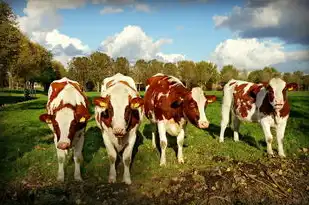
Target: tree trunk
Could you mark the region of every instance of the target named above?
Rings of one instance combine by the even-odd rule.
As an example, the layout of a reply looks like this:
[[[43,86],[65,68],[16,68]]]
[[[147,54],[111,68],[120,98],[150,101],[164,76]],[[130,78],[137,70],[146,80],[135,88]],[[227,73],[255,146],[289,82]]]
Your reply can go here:
[[[100,82],[95,83],[97,84],[97,92],[100,92]]]

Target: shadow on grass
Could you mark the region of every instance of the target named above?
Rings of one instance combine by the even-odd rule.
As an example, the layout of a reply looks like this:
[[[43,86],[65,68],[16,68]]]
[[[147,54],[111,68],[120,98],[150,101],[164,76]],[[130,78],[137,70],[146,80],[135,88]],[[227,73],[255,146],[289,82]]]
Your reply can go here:
[[[239,140],[244,142],[250,146],[254,147],[258,149],[260,149],[259,142],[258,144],[256,140],[254,137],[247,134],[243,135],[240,132],[239,134]],[[208,129],[204,131],[209,133],[213,138],[219,140],[218,138],[219,138],[221,127],[219,126],[214,124],[210,124]],[[228,138],[234,139],[234,135],[233,130],[229,127],[227,127],[225,131],[224,136],[225,139]]]
[[[96,152],[101,148],[99,147],[104,146],[101,131],[98,127],[91,127],[86,131],[85,135],[85,139],[83,153],[85,162],[90,163],[93,158],[95,152]]]
[[[23,96],[0,96],[0,106],[2,106],[6,104],[14,104],[20,102],[28,101],[31,100],[36,99],[38,98],[26,98]]]
[[[26,103],[19,104],[3,108],[5,109],[5,111],[9,111],[24,110],[34,110],[45,109],[46,105],[46,100],[34,100],[30,101]]]

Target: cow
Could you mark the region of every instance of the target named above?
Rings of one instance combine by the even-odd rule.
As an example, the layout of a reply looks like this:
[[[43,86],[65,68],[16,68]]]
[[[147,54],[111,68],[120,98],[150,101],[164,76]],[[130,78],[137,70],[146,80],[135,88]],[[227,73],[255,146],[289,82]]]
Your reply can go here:
[[[188,121],[192,123],[195,126],[202,129],[208,128],[209,122],[206,117],[205,108],[209,103],[215,102],[217,97],[208,95],[205,96],[203,90],[199,87],[193,87],[191,90],[185,86],[179,79],[173,76],[165,75],[161,73],[157,73],[157,74],[147,79],[144,101],[145,116],[149,119],[152,124],[156,124],[159,135],[161,152],[160,162],[160,166],[166,166],[166,157],[165,153],[167,145],[166,133],[172,136],[177,136],[177,142],[178,150],[177,157],[179,163],[184,163],[183,152],[182,152],[186,126]],[[156,147],[155,138],[155,132],[152,132],[152,143],[154,147]]]
[[[64,162],[69,149],[73,147],[74,153],[74,160],[75,166],[74,179],[78,181],[83,181],[80,172],[80,164],[83,159],[82,151],[84,142],[84,134],[87,123],[90,117],[89,110],[89,103],[86,96],[85,96],[79,83],[68,78],[65,77],[61,79],[53,81],[50,85],[48,92],[48,100],[46,105],[47,113],[40,115],[39,119],[43,122],[45,122],[53,132],[55,146],[57,151],[58,163],[58,173],[57,180],[64,182]]]
[[[122,152],[122,160],[124,165],[123,182],[126,184],[132,184],[130,173],[130,169],[132,157],[132,152],[137,136],[137,131],[143,117],[143,100],[138,93],[133,79],[120,73],[118,73],[113,76],[105,78],[101,87],[101,96],[94,98],[95,110],[95,119],[98,126],[101,130],[104,143],[109,157],[110,165],[110,169],[108,181],[110,183],[116,182],[116,162],[118,154]]]
[[[269,80],[269,82],[256,84],[254,83],[238,80],[231,79],[224,87],[223,94],[221,128],[219,140],[220,142],[224,142],[224,133],[231,116],[234,134],[234,141],[239,141],[239,127],[241,121],[260,123],[264,133],[267,145],[267,153],[272,156],[273,154],[272,145],[273,137],[271,131],[271,127],[275,127],[276,131],[278,146],[278,153],[280,157],[285,157],[283,146],[283,140],[287,121],[289,117],[290,109],[287,97],[286,92],[294,89],[297,84],[293,83],[288,84],[280,78],[276,77]]]

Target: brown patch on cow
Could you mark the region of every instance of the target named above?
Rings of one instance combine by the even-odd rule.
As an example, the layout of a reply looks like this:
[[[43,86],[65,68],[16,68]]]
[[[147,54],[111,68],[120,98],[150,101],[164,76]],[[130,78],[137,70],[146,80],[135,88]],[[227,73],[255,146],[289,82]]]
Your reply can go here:
[[[230,86],[234,85],[236,82],[232,82],[228,85]]]
[[[249,111],[252,107],[252,103],[256,100],[249,95],[250,91],[248,89],[248,92],[244,93],[244,88],[248,85],[246,82],[245,84],[237,85],[235,87],[235,92],[233,93],[234,99],[234,106],[240,115],[244,118],[248,116],[248,109]]]
[[[112,80],[106,83],[106,88],[108,88],[112,86],[114,81],[115,80]]]
[[[67,84],[67,81],[63,82],[55,82],[51,83],[52,92],[50,97],[49,100],[49,104],[47,105],[48,107],[50,103],[54,100]]]
[[[109,159],[111,164],[114,164],[116,160],[116,158],[110,155],[108,155]]]
[[[290,106],[287,100],[286,100],[283,107],[280,111],[280,117],[285,117],[289,115],[290,111]]]

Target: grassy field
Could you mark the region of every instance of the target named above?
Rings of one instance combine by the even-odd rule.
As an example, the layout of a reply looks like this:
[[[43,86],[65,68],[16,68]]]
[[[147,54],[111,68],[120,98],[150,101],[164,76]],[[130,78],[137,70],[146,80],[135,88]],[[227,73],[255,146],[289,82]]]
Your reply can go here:
[[[135,200],[144,200],[144,204],[153,203],[165,203],[163,197],[167,200],[172,199],[171,204],[179,203],[180,190],[172,193],[169,188],[174,187],[173,181],[185,188],[185,181],[187,174],[192,172],[193,180],[199,184],[207,184],[205,180],[210,179],[209,170],[225,170],[236,169],[234,165],[241,169],[240,164],[260,164],[271,167],[269,163],[282,165],[294,162],[307,163],[302,165],[303,173],[298,179],[303,182],[308,182],[308,165],[309,131],[309,92],[291,92],[288,96],[292,109],[286,130],[284,145],[287,159],[269,159],[266,155],[266,146],[262,130],[258,124],[242,123],[240,130],[240,142],[237,143],[233,141],[231,130],[227,129],[224,143],[218,143],[218,137],[220,129],[222,91],[207,92],[207,94],[216,94],[218,100],[207,107],[206,114],[211,123],[210,128],[203,131],[189,125],[186,133],[184,153],[185,164],[179,166],[174,150],[170,147],[167,152],[167,167],[159,167],[159,152],[151,147],[150,133],[151,127],[145,118],[139,130],[143,136],[132,168],[131,175],[133,184],[129,187],[120,183],[122,178],[122,169],[121,164],[118,171],[117,185],[107,185],[109,165],[108,159],[100,131],[96,126],[93,116],[89,121],[86,132],[84,150],[84,162],[82,168],[83,183],[77,183],[73,181],[74,164],[72,160],[68,160],[65,170],[65,183],[61,184],[55,181],[58,167],[55,148],[53,142],[53,136],[47,125],[39,121],[39,115],[45,112],[45,105],[48,97],[42,93],[37,94],[38,98],[30,101],[20,102],[21,93],[0,92],[1,103],[6,105],[0,108],[0,175],[2,194],[0,203],[14,204],[41,204],[54,202],[58,204],[64,203],[77,204],[104,204],[129,203]],[[194,204],[202,204],[198,195],[188,196],[183,193],[182,198],[189,200],[183,202]],[[204,196],[210,197],[209,193],[219,189],[216,182],[215,186],[210,186],[210,191],[204,190]],[[235,203],[231,198],[219,199],[223,196],[218,196],[218,202]],[[86,93],[90,100],[99,93],[93,92]],[[236,190],[231,182],[231,187],[225,189]],[[276,141],[273,146],[276,154],[277,145]],[[309,194],[309,186],[307,191],[299,195]],[[196,188],[190,186],[188,193]],[[285,186],[286,195],[290,192]],[[94,110],[92,106],[91,110],[92,114]],[[280,190],[279,184],[276,189]]]

